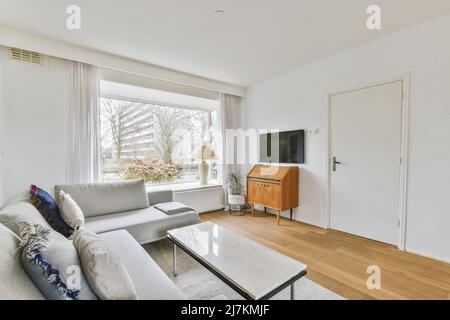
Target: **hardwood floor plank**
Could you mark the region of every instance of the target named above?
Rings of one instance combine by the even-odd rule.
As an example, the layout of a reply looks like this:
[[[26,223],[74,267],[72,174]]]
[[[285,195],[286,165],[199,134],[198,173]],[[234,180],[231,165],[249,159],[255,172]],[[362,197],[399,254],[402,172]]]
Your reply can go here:
[[[419,280],[425,282],[427,282],[444,290],[448,290],[450,287],[450,275],[437,269],[436,269],[431,273],[428,268],[420,264],[395,258],[389,255],[384,255],[378,252],[374,253],[367,250],[360,250],[344,247],[337,250],[341,253],[349,254],[355,257],[365,259],[381,266],[391,271],[406,274]]]
[[[352,252],[344,248],[338,250],[339,252],[350,257],[356,261],[362,262],[368,266],[371,265],[378,265],[381,270],[381,282],[382,290],[399,293],[404,297],[410,299],[416,298],[423,299],[434,299],[432,298],[445,299],[447,292],[447,286],[443,285],[436,281],[432,281],[413,272],[405,272],[403,268],[399,268],[386,263],[379,260],[375,260],[362,256],[358,253]],[[411,286],[411,279],[414,279],[414,286]]]
[[[335,292],[348,299],[357,300],[373,300],[375,298],[363,292],[356,290],[348,285],[344,283],[315,270],[308,270],[308,278],[313,281],[320,284],[325,287]]]
[[[442,262],[400,251],[391,245],[386,244],[332,230],[326,230],[313,226],[281,218],[281,226],[277,227],[275,217],[259,212],[254,218],[249,215],[241,216],[231,216],[226,212],[220,211],[201,215],[202,220],[220,224],[290,257],[308,265],[308,278],[348,299],[450,299],[450,265]],[[366,282],[368,277],[367,267],[374,264],[379,265],[382,270],[382,286],[380,290],[367,288]]]
[[[363,238],[344,233],[338,231],[330,230],[327,236],[331,237],[334,239],[348,243],[352,245],[357,245],[357,246],[370,248],[370,249],[383,254],[388,255],[392,258],[399,259],[403,259],[405,263],[416,263],[424,267],[430,267],[436,270],[439,270],[448,274],[450,271],[449,264],[444,262],[425,257],[415,254],[404,251],[401,251],[394,246]]]

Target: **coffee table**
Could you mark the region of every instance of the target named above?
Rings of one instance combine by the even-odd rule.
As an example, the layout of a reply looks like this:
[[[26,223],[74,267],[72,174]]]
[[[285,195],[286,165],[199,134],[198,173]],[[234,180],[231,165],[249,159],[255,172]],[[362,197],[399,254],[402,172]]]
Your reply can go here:
[[[246,299],[255,300],[269,299],[290,285],[290,298],[294,299],[295,292],[294,285],[296,281],[305,275],[307,266],[299,262],[249,239],[211,222],[206,222],[168,231],[167,237],[173,244],[173,274],[177,276],[176,263],[176,256],[177,246],[193,258]]]

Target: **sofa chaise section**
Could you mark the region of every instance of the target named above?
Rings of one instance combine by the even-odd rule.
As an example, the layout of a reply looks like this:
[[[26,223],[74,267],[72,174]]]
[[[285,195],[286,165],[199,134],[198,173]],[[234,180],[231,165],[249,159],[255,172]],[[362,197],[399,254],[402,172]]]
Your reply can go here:
[[[120,254],[126,266],[128,272],[134,284],[137,293],[140,300],[182,300],[186,299],[179,289],[173,283],[170,279],[147,253],[133,238],[126,230],[119,230],[100,234],[100,236],[111,244]]]
[[[87,229],[97,233],[101,233],[124,229],[128,231],[140,244],[144,244],[164,238],[168,230],[194,224],[201,223],[198,213],[194,211],[188,211],[177,214],[173,214],[169,215],[153,207],[153,204],[172,201],[172,191],[160,191],[147,193],[143,180],[133,180],[110,183],[103,183],[72,185],[58,185],[54,188],[57,197],[60,190],[70,194],[80,207],[85,215],[86,227]]]
[[[147,243],[162,239],[166,236],[168,230],[179,228],[190,225],[200,223],[199,215],[194,211],[190,211],[172,215],[168,215],[153,207],[118,213],[86,218],[86,228],[98,234],[110,231],[123,229],[126,230],[141,244]]]

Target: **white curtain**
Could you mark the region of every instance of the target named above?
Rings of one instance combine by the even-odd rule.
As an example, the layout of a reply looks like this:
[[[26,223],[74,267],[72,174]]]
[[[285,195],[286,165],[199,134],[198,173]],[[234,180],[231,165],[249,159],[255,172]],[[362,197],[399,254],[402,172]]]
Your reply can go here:
[[[68,127],[69,128],[68,137],[67,167],[66,178],[66,183],[74,184],[78,183],[97,182],[99,179],[100,167],[100,112],[99,108],[100,100],[98,68],[94,66],[78,62],[71,62],[70,67],[70,101]]]
[[[240,169],[241,165],[237,163],[236,158],[237,150],[234,141],[227,141],[226,136],[227,129],[242,129],[242,121],[241,98],[233,95],[220,93],[220,120],[221,146],[222,174],[225,190],[225,196],[227,193],[226,182],[229,174],[233,173],[237,174],[241,174]],[[230,159],[230,151],[234,153],[234,159]],[[234,148],[234,151],[230,150]]]

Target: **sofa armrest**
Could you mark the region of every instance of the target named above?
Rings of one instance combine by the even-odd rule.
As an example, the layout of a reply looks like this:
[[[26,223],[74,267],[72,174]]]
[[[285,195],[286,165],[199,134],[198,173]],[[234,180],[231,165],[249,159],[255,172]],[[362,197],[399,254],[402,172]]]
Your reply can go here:
[[[159,203],[168,202],[172,202],[173,200],[173,192],[170,190],[164,190],[160,191],[154,191],[148,192],[149,201],[150,205],[153,205]]]

